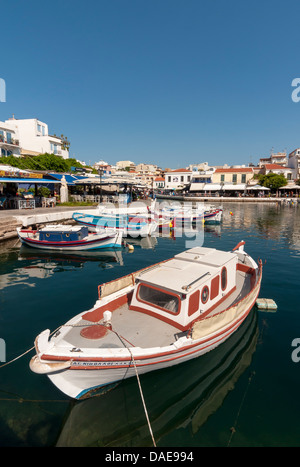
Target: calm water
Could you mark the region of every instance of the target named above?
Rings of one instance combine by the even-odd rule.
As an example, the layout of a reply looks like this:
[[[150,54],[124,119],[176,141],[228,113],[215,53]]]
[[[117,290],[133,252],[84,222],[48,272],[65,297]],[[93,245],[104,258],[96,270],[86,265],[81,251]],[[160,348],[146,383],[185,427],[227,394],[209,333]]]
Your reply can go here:
[[[140,380],[155,440],[158,447],[235,446],[300,446],[299,401],[300,363],[294,363],[291,357],[293,339],[300,338],[299,282],[300,272],[300,207],[244,204],[224,204],[224,219],[222,225],[205,227],[204,246],[230,250],[241,240],[246,240],[246,251],[256,259],[266,260],[260,297],[274,299],[279,307],[276,313],[254,311],[236,334],[219,348],[200,358],[173,368],[142,376]],[[32,347],[37,334],[48,327],[52,331],[76,314],[91,307],[97,299],[97,285],[170,257],[186,248],[186,237],[173,238],[166,237],[135,245],[133,254],[125,250],[115,255],[96,254],[82,257],[43,254],[16,246],[14,241],[0,249],[0,337],[6,342],[6,360],[9,361]],[[28,368],[33,351],[10,365],[0,368],[0,446],[99,446],[120,447],[153,446],[136,379],[125,380],[115,389],[101,396],[80,402],[71,401],[56,389],[47,377],[34,374]]]

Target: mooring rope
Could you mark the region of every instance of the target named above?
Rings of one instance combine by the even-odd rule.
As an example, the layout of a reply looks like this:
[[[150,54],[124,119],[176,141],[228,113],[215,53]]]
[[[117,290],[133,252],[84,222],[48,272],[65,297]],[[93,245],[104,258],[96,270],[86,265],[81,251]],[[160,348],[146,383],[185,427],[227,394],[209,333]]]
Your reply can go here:
[[[129,347],[126,346],[122,339],[117,332],[113,330],[113,331],[118,337],[124,346],[129,352],[134,366],[137,379],[141,397],[145,413],[149,429],[154,447],[156,447],[156,444],[151,426],[147,410],[145,402],[141,385],[137,369],[135,360],[131,351]]]
[[[3,367],[12,363],[19,359],[30,352],[31,351],[35,349],[35,346],[30,347],[28,350],[11,360],[7,362],[2,365],[0,365],[0,370]],[[50,336],[59,330],[62,326],[60,326],[52,332],[49,336]]]
[[[117,336],[122,343],[123,345],[129,352],[134,366],[137,379],[141,397],[146,417],[149,429],[152,439],[154,447],[156,447],[156,445],[148,414],[145,402],[141,385],[137,369],[135,360],[130,349],[125,343],[122,339],[126,340],[127,339],[121,337],[116,331],[112,330]],[[35,349],[35,345],[20,355],[9,361],[0,366],[0,368],[1,368],[14,362],[22,357],[34,349]],[[53,335],[55,333],[60,329],[65,326],[76,327],[84,327],[88,325],[86,324],[82,325],[62,325],[55,329],[49,336]],[[94,323],[91,325],[104,325],[99,323]]]
[[[231,430],[231,434],[228,442],[227,447],[230,445],[234,433],[236,433],[236,428],[242,407],[244,403],[250,384],[255,374],[255,371],[253,371],[248,379],[248,383],[244,392],[241,403],[238,410],[237,415],[235,420],[234,425],[230,430]]]

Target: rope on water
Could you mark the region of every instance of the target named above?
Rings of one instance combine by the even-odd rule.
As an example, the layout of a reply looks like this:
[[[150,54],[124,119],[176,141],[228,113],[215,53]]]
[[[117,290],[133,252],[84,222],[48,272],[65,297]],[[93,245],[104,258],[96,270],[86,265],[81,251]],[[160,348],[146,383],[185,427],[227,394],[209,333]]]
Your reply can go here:
[[[2,365],[0,365],[0,369],[14,362],[30,352],[31,351],[35,349],[35,346],[33,346],[23,353],[22,354],[7,362]],[[50,335],[51,335],[58,331],[62,326],[59,326],[58,328],[53,331]]]
[[[255,374],[255,371],[253,371],[248,379],[248,383],[243,396],[239,409],[237,413],[236,420],[235,418],[234,426],[230,428],[231,433],[227,446],[227,448],[230,444],[233,436],[236,432],[236,428],[239,416],[243,405],[251,382]]]
[[[135,370],[136,375],[141,396],[142,401],[146,417],[150,433],[152,438],[153,444],[156,448],[156,445],[151,426],[146,406],[144,398],[140,381],[137,369],[135,360],[130,349],[124,342],[120,335],[115,331],[113,331],[117,336],[122,343],[125,348],[129,351]],[[22,357],[27,354],[34,349],[35,349],[35,345],[20,355],[9,361],[0,366],[0,368],[1,368],[10,364],[14,362]],[[50,336],[57,332],[60,329],[67,325],[63,325],[56,328],[51,334],[50,332]],[[80,325],[68,325],[66,326],[77,327],[81,327]],[[94,323],[95,325],[99,325],[99,323]],[[86,325],[86,324],[81,326],[83,327],[87,326]]]
[[[113,331],[118,337],[124,346],[129,352],[134,366],[137,379],[140,392],[143,405],[147,421],[152,440],[154,447],[156,447],[156,445],[148,414],[144,398],[140,381],[137,369],[135,360],[129,347],[126,346],[122,339],[116,331]]]

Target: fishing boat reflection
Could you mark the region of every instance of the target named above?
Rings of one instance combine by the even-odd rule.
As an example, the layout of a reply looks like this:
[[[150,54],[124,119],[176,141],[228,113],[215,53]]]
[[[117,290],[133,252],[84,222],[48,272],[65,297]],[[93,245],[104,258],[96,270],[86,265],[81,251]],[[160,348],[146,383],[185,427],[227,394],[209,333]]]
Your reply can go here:
[[[181,427],[189,427],[191,433],[195,434],[208,418],[214,412],[221,406],[228,392],[233,389],[236,382],[249,365],[256,347],[258,336],[257,312],[251,313],[240,328],[224,343],[214,350],[198,358],[174,367],[143,375],[140,378],[144,399],[155,440],[157,444],[164,436]],[[56,445],[64,447],[78,446],[129,447],[152,446],[152,440],[136,379],[131,378],[122,382],[112,390],[100,396],[73,403]]]
[[[90,262],[117,263],[123,266],[123,257],[122,250],[106,249],[107,250],[87,251],[83,252],[77,251],[72,253],[70,252],[63,252],[35,250],[34,251],[30,248],[22,245],[20,249],[18,260],[39,260],[45,263],[51,263],[65,265],[71,265],[75,267],[83,267],[84,263],[88,261]]]

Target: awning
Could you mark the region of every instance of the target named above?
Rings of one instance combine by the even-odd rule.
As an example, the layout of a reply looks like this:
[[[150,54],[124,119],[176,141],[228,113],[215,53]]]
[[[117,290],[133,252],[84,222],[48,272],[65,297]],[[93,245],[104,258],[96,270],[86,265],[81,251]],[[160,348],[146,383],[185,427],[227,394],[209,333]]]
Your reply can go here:
[[[279,188],[280,189],[284,189],[282,190],[289,189],[294,189],[292,190],[296,189],[300,189],[300,185],[287,185]]]
[[[245,190],[246,188],[246,184],[224,184],[222,188],[223,190],[228,191],[232,191]]]
[[[73,175],[61,173],[62,174],[50,173],[49,175],[54,178],[57,179],[58,182],[57,183],[61,181],[62,177],[65,176],[66,181],[68,185],[75,185],[75,183],[79,178],[83,178],[85,177],[81,177]]]
[[[265,190],[266,191],[271,189],[268,188],[263,186],[257,185],[253,185],[255,186],[249,186],[248,185],[247,190],[261,190],[261,191]]]
[[[191,183],[191,185],[189,191],[217,191],[221,190],[221,186],[220,184],[206,183]]]
[[[29,184],[46,184],[53,183],[51,184],[59,183],[61,182],[57,180],[42,178],[44,179],[38,178],[24,178],[4,177],[0,177],[0,183],[15,183],[22,184],[20,183]]]

